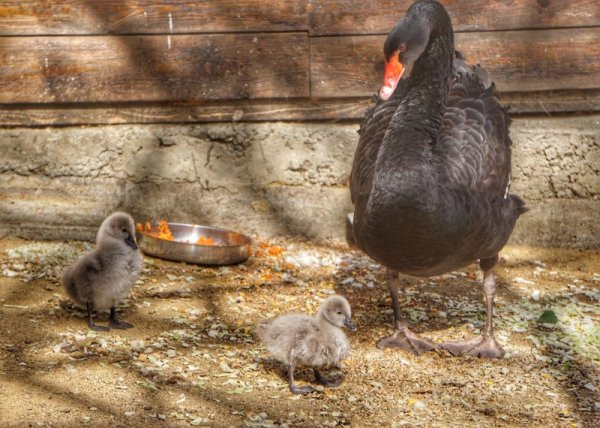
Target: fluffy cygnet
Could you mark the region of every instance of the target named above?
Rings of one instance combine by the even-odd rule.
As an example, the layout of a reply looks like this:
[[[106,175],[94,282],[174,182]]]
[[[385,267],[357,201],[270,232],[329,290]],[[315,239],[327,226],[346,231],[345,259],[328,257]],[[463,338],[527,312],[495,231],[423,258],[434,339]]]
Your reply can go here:
[[[345,297],[334,295],[327,298],[322,304],[314,317],[306,314],[293,313],[280,316],[274,319],[259,322],[256,329],[257,334],[270,353],[278,360],[289,366],[288,377],[290,390],[297,394],[305,394],[315,391],[311,386],[301,387],[296,386],[294,382],[294,371],[296,366],[303,366],[312,367],[314,372],[316,381],[325,386],[334,386],[336,385],[324,379],[319,371],[320,368],[340,367],[340,363],[350,354],[350,345],[342,327],[355,331],[356,327],[351,320],[351,308]]]
[[[127,297],[131,289],[138,278],[142,264],[142,257],[134,238],[135,230],[134,221],[129,214],[117,211],[104,220],[97,234],[96,241],[96,249],[82,256],[73,264],[65,269],[62,280],[63,285],[67,293],[76,305],[87,308],[89,329],[95,330],[106,331],[110,328],[127,329],[134,325],[117,319],[115,308],[117,303]],[[110,309],[109,327],[95,325],[92,315],[94,309],[99,310]]]

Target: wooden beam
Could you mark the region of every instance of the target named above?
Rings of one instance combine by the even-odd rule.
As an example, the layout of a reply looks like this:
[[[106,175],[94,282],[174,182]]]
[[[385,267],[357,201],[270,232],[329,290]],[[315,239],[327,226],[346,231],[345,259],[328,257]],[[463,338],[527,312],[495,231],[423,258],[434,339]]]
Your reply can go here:
[[[101,125],[144,123],[187,123],[210,122],[251,121],[326,121],[361,120],[365,111],[372,103],[371,96],[351,98],[309,99],[305,98],[290,100],[235,100],[224,102],[188,103],[112,104],[100,105],[0,105],[0,126]],[[512,115],[525,114],[534,114],[551,115],[565,113],[585,113],[600,112],[600,89],[581,91],[561,91],[514,93],[504,93],[502,99],[503,103],[511,106],[510,111]]]
[[[35,126],[88,124],[92,125],[138,123],[179,123],[247,121],[271,121],[284,120],[288,121],[319,120],[340,120],[360,118],[371,102],[370,98],[336,99],[331,100],[299,98],[291,100],[238,100],[225,102],[187,103],[182,102],[174,103],[83,105],[0,105],[0,126]]]
[[[96,1],[66,0],[0,0],[0,35],[56,35],[115,34],[200,33],[282,31],[303,31],[307,29],[306,0],[206,0],[200,1],[178,0],[167,1],[145,0],[108,0]]]
[[[575,90],[541,91],[537,92],[512,92],[504,93],[501,98],[502,103],[509,106],[511,115],[517,114],[541,114],[550,116],[563,113],[581,113],[586,114],[600,111],[600,88],[595,89]]]
[[[455,31],[480,31],[592,26],[600,26],[600,7],[597,0],[573,0],[567,1],[533,0],[493,1],[485,0],[439,0],[445,6],[452,19]],[[309,23],[311,35],[387,34],[397,23],[414,0],[399,0],[392,2],[388,0],[346,0],[342,2],[335,0],[309,0]]]
[[[512,92],[543,91],[563,89],[587,89],[600,87],[600,28],[580,28],[575,29],[539,30],[456,34],[455,47],[462,51],[467,61],[480,64],[486,68],[501,91]],[[386,36],[341,36],[337,37],[311,37],[311,97],[362,96],[370,94],[379,89],[383,78],[383,60],[382,47]]]
[[[12,37],[2,39],[0,46],[0,80],[2,84],[0,103],[99,102],[118,102],[302,97],[308,95],[308,37],[306,33],[254,33],[248,34],[132,36]]]

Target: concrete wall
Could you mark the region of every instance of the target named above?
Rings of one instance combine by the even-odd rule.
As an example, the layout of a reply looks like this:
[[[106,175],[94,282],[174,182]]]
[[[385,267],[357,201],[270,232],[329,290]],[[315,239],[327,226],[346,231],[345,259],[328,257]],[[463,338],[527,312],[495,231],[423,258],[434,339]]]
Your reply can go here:
[[[353,155],[358,138],[356,124],[229,123],[194,125],[136,125],[31,129],[30,128],[0,129],[0,233],[46,239],[69,238],[92,239],[98,225],[107,214],[116,209],[129,211],[139,221],[165,219],[226,227],[264,236],[299,234],[314,239],[344,239],[344,215],[352,210],[347,185]],[[569,118],[517,119],[512,126],[514,168],[512,191],[524,197],[532,210],[520,220],[512,240],[520,243],[582,247],[600,247],[600,115]]]

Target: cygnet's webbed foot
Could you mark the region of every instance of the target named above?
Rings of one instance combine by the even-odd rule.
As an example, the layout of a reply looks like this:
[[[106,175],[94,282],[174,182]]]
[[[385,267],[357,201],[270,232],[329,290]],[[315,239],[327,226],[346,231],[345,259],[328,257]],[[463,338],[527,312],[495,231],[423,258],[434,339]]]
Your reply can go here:
[[[119,329],[128,329],[133,327],[133,324],[123,321],[118,320],[116,316],[116,312],[115,308],[111,308],[111,310],[109,320],[109,326],[110,328]]]
[[[95,324],[93,320],[93,304],[89,302],[86,305],[88,320],[87,318],[88,328],[95,331],[109,331],[109,327],[101,326]]]
[[[314,388],[309,386],[299,387],[295,384],[294,375],[295,368],[294,355],[294,347],[290,351],[290,360],[291,362],[288,369],[288,383],[290,391],[295,394],[309,394],[316,391]]]
[[[439,345],[434,342],[415,333],[406,327],[394,330],[394,333],[386,337],[380,339],[377,343],[377,348],[383,350],[389,348],[398,348],[412,353],[417,356],[425,352],[439,348]]]
[[[319,370],[313,368],[314,373],[316,382],[325,387],[335,387],[339,386],[342,382],[343,380],[343,376],[335,380],[329,380],[325,378]]]
[[[478,336],[471,339],[460,341],[450,342],[446,342],[440,345],[442,348],[447,350],[455,356],[462,355],[468,355],[487,358],[501,358],[504,356],[505,352],[493,337],[482,336]]]
[[[105,326],[97,325],[92,321],[93,322],[88,322],[88,328],[95,331],[109,331],[110,329],[109,327]]]
[[[300,394],[304,395],[309,394],[316,391],[313,387],[309,386],[306,386],[300,387],[294,384],[290,386],[290,391],[295,394]]]
[[[109,326],[110,328],[119,329],[125,330],[126,329],[132,328],[134,325],[130,323],[125,321],[121,321],[117,319],[115,320],[110,320],[109,322]]]

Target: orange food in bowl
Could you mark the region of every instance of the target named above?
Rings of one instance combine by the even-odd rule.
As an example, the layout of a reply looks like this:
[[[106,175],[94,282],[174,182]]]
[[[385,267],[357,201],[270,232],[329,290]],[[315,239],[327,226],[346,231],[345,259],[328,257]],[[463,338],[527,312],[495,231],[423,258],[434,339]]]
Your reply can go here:
[[[158,238],[163,239],[169,240],[173,240],[174,238],[168,226],[168,222],[164,220],[160,220],[162,221],[159,221],[158,230]]]
[[[143,226],[140,222],[136,225],[136,229],[141,233],[144,233],[157,238],[167,240],[175,240],[169,228],[167,221],[161,219],[157,227],[153,227],[148,221]]]
[[[208,237],[200,236],[197,241],[196,244],[199,245],[212,246],[216,245],[214,239]]]
[[[174,240],[172,233],[168,225],[168,222],[164,220],[160,220],[157,226],[153,226],[151,223],[147,222],[145,224],[137,223],[136,228],[138,232],[143,233],[156,238],[161,239],[172,241]],[[196,242],[193,242],[197,245],[212,246],[217,245],[217,244],[213,238],[208,237],[200,236]],[[189,241],[186,243],[194,243]]]

